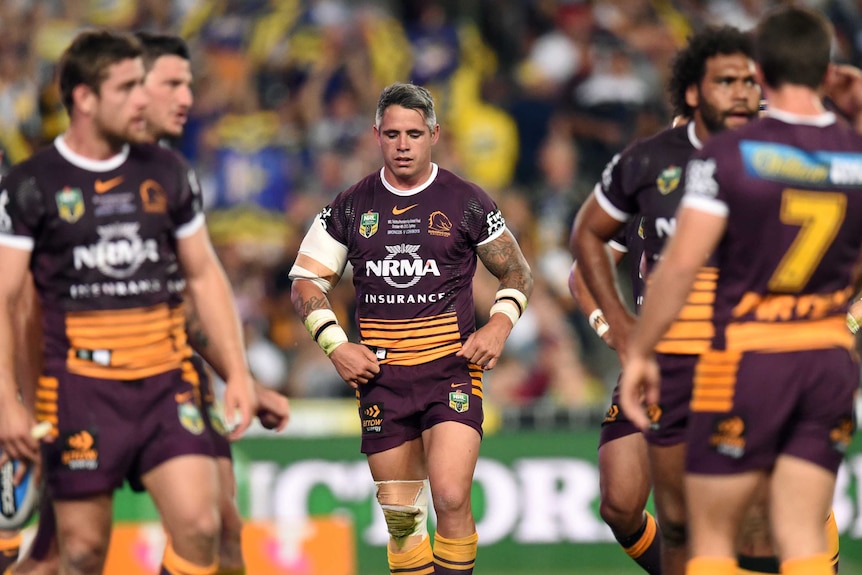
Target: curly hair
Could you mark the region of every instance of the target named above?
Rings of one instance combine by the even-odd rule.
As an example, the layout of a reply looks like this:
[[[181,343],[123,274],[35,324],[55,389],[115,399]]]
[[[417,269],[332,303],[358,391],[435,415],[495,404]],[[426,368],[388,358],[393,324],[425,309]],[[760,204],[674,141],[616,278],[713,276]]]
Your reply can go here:
[[[707,60],[718,55],[742,54],[753,59],[754,53],[751,35],[731,26],[710,26],[689,37],[686,47],[677,52],[671,64],[671,73],[667,87],[673,114],[691,117],[695,110],[686,103],[686,91],[691,85],[700,83],[705,76]]]

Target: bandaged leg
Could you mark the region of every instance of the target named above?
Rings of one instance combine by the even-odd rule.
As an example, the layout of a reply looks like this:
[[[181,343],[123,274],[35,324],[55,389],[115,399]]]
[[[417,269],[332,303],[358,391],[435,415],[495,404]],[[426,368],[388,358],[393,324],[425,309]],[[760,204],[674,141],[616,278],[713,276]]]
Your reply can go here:
[[[414,481],[377,481],[377,499],[381,506],[390,536],[388,551],[389,566],[392,573],[408,571],[417,575],[430,575],[434,573],[433,557],[427,530],[428,488],[427,479]]]

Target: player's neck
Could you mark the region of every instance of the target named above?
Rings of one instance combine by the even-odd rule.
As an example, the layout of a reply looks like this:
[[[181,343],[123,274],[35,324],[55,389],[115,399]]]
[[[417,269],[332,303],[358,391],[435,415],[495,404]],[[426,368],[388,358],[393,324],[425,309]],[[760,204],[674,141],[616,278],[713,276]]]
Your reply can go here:
[[[826,111],[819,96],[816,91],[808,87],[799,85],[785,85],[780,88],[776,89],[765,88],[765,95],[770,109],[776,109],[800,116],[818,116],[822,114]]]
[[[69,149],[76,154],[87,159],[102,160],[113,158],[122,152],[125,142],[106,138],[95,131],[91,126],[71,123],[63,137],[64,142]]]
[[[383,170],[383,176],[388,184],[397,190],[406,191],[412,190],[427,182],[434,172],[433,164],[429,162],[428,166],[412,178],[399,178],[386,167]]]

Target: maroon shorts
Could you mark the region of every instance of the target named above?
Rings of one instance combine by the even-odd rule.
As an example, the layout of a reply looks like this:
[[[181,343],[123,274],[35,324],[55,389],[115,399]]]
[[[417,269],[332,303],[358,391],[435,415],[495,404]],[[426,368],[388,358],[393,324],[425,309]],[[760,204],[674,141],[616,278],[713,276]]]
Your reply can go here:
[[[644,434],[648,443],[662,447],[674,446],[686,441],[686,428],[689,415],[691,394],[694,371],[699,355],[656,354],[661,376],[659,405],[649,406],[648,411],[651,421],[651,428]]]
[[[619,389],[617,384],[614,389],[612,395],[612,402],[601,425],[600,436],[598,446],[600,448],[604,445],[614,440],[640,432],[640,430],[631,423],[625,415],[622,410],[619,403]]]
[[[57,499],[71,499],[112,491],[121,487],[126,478],[135,490],[142,490],[141,477],[160,464],[175,457],[191,454],[213,456],[213,446],[196,399],[196,377],[189,375],[194,369],[189,365],[185,370],[175,370],[143,379],[127,381],[99,379],[71,374],[63,370],[47,368],[38,388],[40,402],[55,403],[58,435],[52,443],[42,443],[42,449],[46,480],[51,496]]]
[[[415,366],[401,366],[383,365],[379,374],[367,384],[361,385],[357,391],[362,432],[362,453],[370,454],[385,451],[421,436],[422,432],[441,422],[457,421],[475,429],[481,436],[483,419],[482,390],[482,369],[453,354],[427,363]]]
[[[231,445],[227,437],[227,430],[222,415],[216,407],[216,400],[211,379],[203,359],[199,355],[195,355],[190,359],[199,377],[201,397],[203,407],[202,411],[207,431],[210,435],[213,442],[215,457],[232,459]]]
[[[702,357],[696,377],[689,428],[686,469],[691,473],[717,475],[771,469],[779,455],[790,455],[813,463],[836,473],[855,430],[854,415],[854,396],[859,386],[859,365],[850,352],[841,348],[798,352],[729,354],[725,352],[709,352]]]

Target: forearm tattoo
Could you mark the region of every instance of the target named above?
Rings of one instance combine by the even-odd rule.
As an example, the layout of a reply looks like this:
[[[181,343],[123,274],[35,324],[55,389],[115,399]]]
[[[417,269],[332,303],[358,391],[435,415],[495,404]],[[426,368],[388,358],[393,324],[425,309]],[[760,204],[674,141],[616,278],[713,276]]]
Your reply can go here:
[[[323,296],[312,296],[305,299],[301,293],[294,292],[292,296],[292,301],[295,309],[302,319],[304,320],[314,311],[320,309],[330,309],[331,307],[329,302],[325,295]]]
[[[517,289],[526,295],[530,294],[533,282],[530,269],[517,243],[510,232],[506,232],[499,238],[487,244],[480,246],[477,250],[477,254],[487,269],[500,280],[501,287]]]

